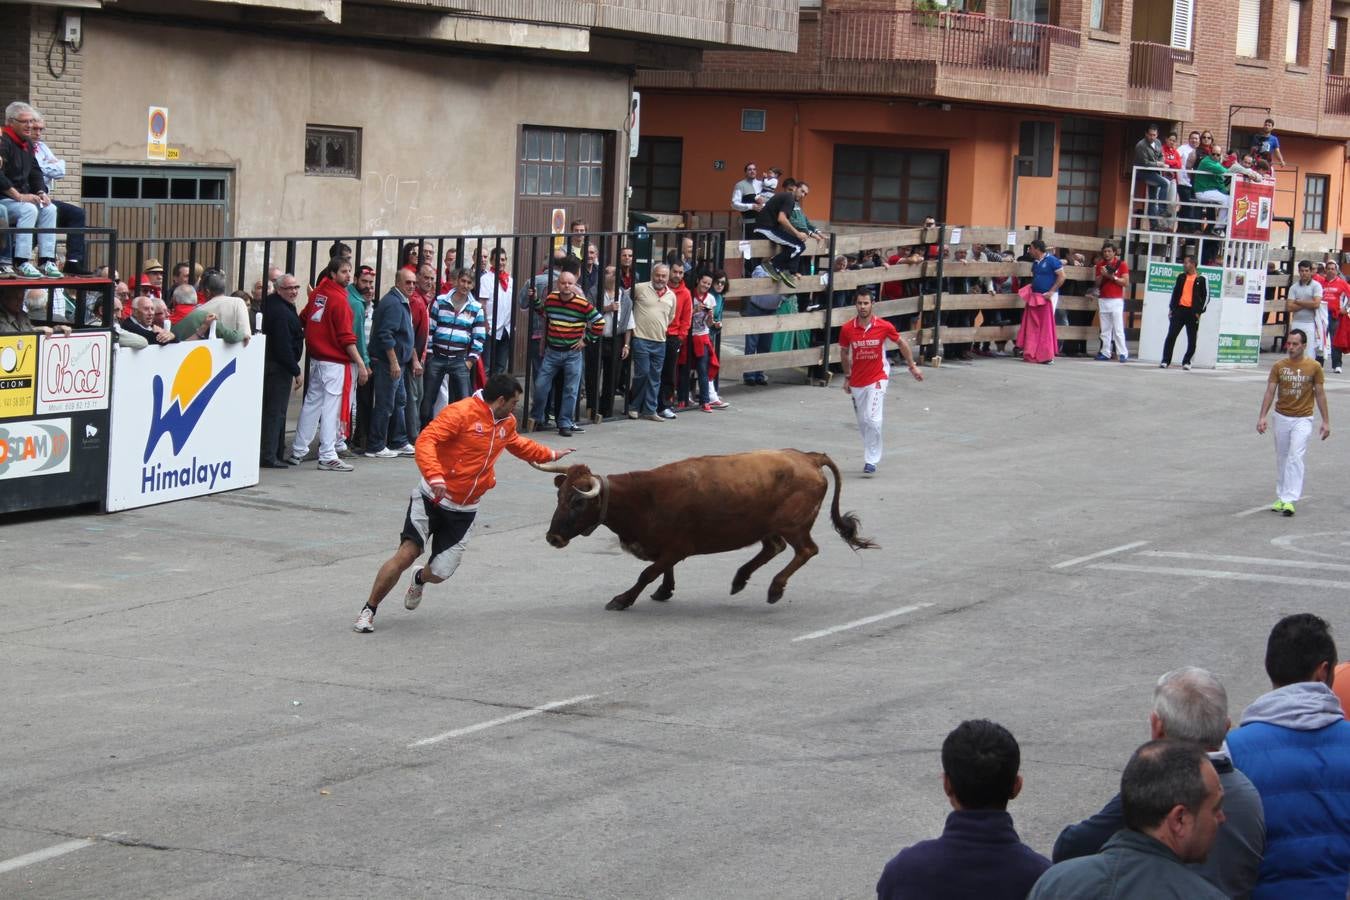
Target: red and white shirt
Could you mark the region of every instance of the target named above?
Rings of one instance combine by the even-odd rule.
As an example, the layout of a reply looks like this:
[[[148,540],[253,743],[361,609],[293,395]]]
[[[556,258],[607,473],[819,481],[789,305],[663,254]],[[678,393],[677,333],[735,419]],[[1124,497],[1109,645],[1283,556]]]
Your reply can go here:
[[[885,343],[888,339],[899,345],[901,338],[895,327],[884,319],[872,316],[865,327],[860,325],[856,317],[843,325],[840,330],[839,341],[841,348],[849,348],[851,354],[850,387],[865,387],[889,379],[889,366],[885,351]]]

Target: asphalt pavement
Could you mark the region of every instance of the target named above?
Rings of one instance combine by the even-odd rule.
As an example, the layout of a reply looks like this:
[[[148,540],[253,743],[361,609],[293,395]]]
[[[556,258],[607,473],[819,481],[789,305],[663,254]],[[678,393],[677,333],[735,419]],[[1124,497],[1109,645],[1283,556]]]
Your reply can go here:
[[[670,603],[641,599],[625,613],[603,609],[642,569],[604,528],[557,551],[543,541],[556,498],[551,478],[504,456],[460,570],[409,614],[396,588],[367,636],[351,631],[376,569],[395,547],[416,468],[411,460],[356,460],[353,474],[265,470],[257,488],[124,513],[35,517],[1,526],[0,661],[7,693],[0,744],[0,896],[57,898],[418,897],[479,898],[812,898],[869,896],[884,862],[904,845],[938,834],[948,809],[940,787],[940,741],[963,718],[1000,720],[1021,742],[1025,791],[1010,807],[1023,840],[1047,855],[1058,829],[1093,812],[1114,793],[1127,755],[1146,738],[1153,682],[1169,668],[1200,664],[1227,684],[1233,716],[1266,688],[1261,663],[1269,627],[1287,612],[1319,612],[1350,646],[1346,435],[1309,449],[1306,497],[1292,520],[1264,511],[1274,493],[1273,439],[1254,433],[1265,371],[1207,372],[1071,360],[1040,367],[1005,358],[927,369],[923,385],[898,376],[887,401],[886,456],[875,478],[861,476],[861,443],[847,397],[781,372],[769,388],[725,387],[730,411],[682,413],[677,422],[614,421],[569,439],[540,435],[606,474],[761,446],[826,451],[844,470],[843,502],[882,549],[852,553],[823,520],[814,531],[822,552],[793,577],[780,604],[763,602],[777,559],[732,598],[730,578],[752,550],[685,561]],[[1329,375],[1333,425],[1346,413],[1350,380]]]

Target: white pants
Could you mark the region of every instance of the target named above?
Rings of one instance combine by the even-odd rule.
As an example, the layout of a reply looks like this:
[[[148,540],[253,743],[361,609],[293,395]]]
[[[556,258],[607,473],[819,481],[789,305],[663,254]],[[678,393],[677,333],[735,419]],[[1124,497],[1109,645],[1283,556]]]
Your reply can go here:
[[[1304,473],[1304,458],[1313,423],[1313,417],[1289,417],[1272,412],[1276,453],[1277,481],[1277,499],[1291,503],[1298,501],[1301,496]]]
[[[301,459],[305,458],[317,430],[319,437],[318,455],[321,461],[337,459],[336,444],[342,394],[347,364],[311,359],[309,363],[309,382],[301,410],[292,449],[292,455]]]
[[[1218,218],[1215,225],[1220,228],[1227,228],[1229,219],[1230,195],[1218,190],[1207,190],[1196,193],[1195,198],[1206,203],[1221,204],[1221,208],[1218,211]]]
[[[882,427],[883,423],[884,403],[888,380],[882,380],[871,385],[851,388],[851,395],[859,428],[863,439],[865,464],[877,465],[882,458],[883,446]]]
[[[1101,353],[1109,357],[1118,356],[1128,357],[1128,350],[1125,337],[1123,311],[1124,303],[1122,299],[1111,298],[1099,300],[1100,337],[1102,345]]]

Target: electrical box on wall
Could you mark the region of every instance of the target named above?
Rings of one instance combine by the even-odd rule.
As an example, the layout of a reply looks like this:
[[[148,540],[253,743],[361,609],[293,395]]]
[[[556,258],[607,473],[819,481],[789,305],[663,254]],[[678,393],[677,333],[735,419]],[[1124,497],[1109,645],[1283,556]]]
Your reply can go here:
[[[82,36],[82,30],[81,15],[77,12],[63,12],[61,25],[62,41],[69,44],[80,44]]]

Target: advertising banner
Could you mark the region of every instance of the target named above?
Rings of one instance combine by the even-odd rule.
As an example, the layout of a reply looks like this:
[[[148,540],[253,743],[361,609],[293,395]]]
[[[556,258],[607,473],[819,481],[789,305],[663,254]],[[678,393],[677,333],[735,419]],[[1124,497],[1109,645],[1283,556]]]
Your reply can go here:
[[[1267,271],[1261,269],[1225,269],[1221,296],[1222,302],[1216,364],[1219,368],[1258,365],[1259,357]]]
[[[108,408],[110,395],[111,335],[107,331],[79,332],[67,336],[55,335],[43,338],[37,378],[36,415],[46,415]]]
[[[71,460],[71,420],[67,418],[29,421],[0,424],[0,480],[69,473]]]
[[[22,417],[31,417],[34,413],[35,381],[38,336],[34,334],[0,336],[0,420]]]
[[[1180,263],[1149,261],[1145,279],[1145,293],[1137,357],[1144,361],[1157,362],[1161,360],[1169,324],[1169,313],[1172,288],[1184,270]],[[1198,272],[1206,278],[1210,299],[1206,314],[1201,317],[1197,335],[1197,347],[1192,360],[1193,365],[1202,369],[1215,366],[1219,317],[1216,313],[1224,271],[1216,267],[1199,267]],[[1174,362],[1179,362],[1185,351],[1185,335],[1183,331],[1174,352]]]
[[[1250,183],[1235,178],[1232,187],[1233,194],[1230,215],[1229,239],[1269,242],[1273,212],[1273,183]]]
[[[192,341],[135,351],[119,347],[116,359],[117,380],[112,398],[112,442],[109,456],[107,506],[110,512],[251,486],[258,482],[261,402],[265,338],[256,334],[247,346],[215,340]]]

